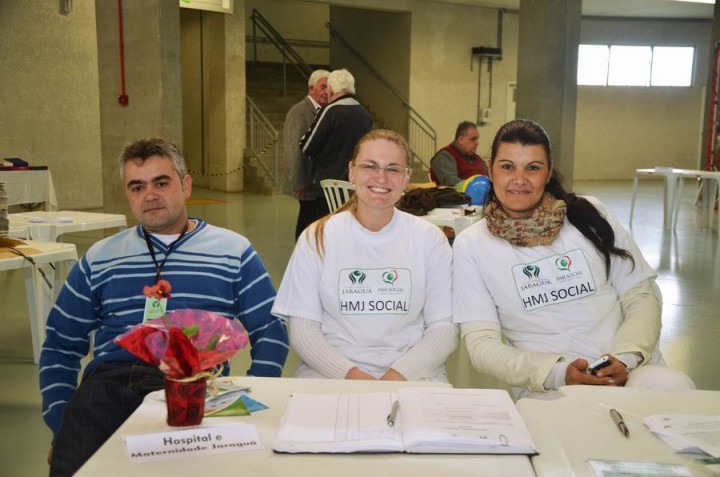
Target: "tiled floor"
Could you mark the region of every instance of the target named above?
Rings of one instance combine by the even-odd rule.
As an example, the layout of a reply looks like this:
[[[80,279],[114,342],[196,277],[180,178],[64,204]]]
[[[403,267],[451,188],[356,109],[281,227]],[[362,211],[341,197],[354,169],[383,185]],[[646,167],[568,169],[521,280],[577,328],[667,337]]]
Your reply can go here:
[[[659,273],[658,283],[664,294],[664,326],[660,345],[668,364],[688,373],[701,389],[720,390],[720,355],[717,350],[720,336],[720,243],[716,229],[703,228],[697,213],[691,209],[696,191],[687,186],[676,233],[662,229],[662,189],[660,181],[641,182],[632,231],[648,261]],[[46,475],[45,459],[51,436],[42,420],[37,379],[37,367],[33,362],[22,275],[15,271],[0,273],[0,418],[0,476]],[[293,233],[297,209],[296,202],[288,197],[245,194],[228,194],[196,189],[194,198],[216,198],[228,200],[226,204],[193,205],[188,208],[192,216],[202,217],[214,224],[235,230],[247,236],[261,255],[276,285],[280,282],[293,245]],[[623,223],[627,225],[632,182],[578,183],[575,190],[599,197]],[[459,387],[491,387],[499,384],[474,372],[461,348],[447,363],[450,382]],[[66,241],[78,244],[80,254],[103,233],[85,233],[65,237]],[[233,368],[237,374],[246,368],[247,358],[245,353],[233,359]],[[291,358],[285,373],[292,374],[297,360]]]

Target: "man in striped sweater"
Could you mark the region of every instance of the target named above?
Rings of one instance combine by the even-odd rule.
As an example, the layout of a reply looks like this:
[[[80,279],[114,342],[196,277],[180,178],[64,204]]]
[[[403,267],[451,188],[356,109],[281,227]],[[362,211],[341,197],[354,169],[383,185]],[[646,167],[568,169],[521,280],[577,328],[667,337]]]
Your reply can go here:
[[[237,233],[210,225],[203,220],[188,217],[184,201],[190,197],[192,180],[186,173],[184,160],[176,147],[163,139],[149,138],[127,145],[120,158],[120,169],[127,198],[138,225],[94,244],[70,273],[47,322],[47,337],[40,357],[40,386],[43,399],[43,418],[55,435],[50,455],[51,475],[72,475],[98,449],[141,403],[146,393],[163,388],[163,375],[157,368],[140,360],[114,344],[113,339],[147,318],[143,287],[155,285],[160,279],[168,281],[172,288],[166,311],[189,308],[211,311],[241,322],[250,337],[252,364],[246,374],[257,376],[280,376],[288,353],[288,339],[285,323],[270,314],[276,292],[260,258],[247,239]],[[81,359],[89,353],[91,332],[93,336],[92,359],[85,368],[81,385],[77,385]]]

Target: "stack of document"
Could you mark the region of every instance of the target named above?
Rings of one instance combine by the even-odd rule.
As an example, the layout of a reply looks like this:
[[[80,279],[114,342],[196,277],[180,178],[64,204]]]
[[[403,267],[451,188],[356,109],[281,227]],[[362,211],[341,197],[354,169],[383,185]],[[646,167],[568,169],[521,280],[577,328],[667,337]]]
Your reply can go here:
[[[464,389],[410,387],[401,389],[396,393],[326,394],[294,394],[289,401],[273,448],[276,452],[299,453],[406,452],[417,453],[527,454],[537,454],[526,425],[506,391],[493,389]]]
[[[9,229],[8,206],[8,197],[7,193],[5,189],[5,182],[0,181],[0,237],[7,237]]]
[[[677,453],[695,453],[706,454],[716,458],[720,457],[720,416],[694,415],[653,415],[646,417],[643,421],[647,428],[673,449]]]

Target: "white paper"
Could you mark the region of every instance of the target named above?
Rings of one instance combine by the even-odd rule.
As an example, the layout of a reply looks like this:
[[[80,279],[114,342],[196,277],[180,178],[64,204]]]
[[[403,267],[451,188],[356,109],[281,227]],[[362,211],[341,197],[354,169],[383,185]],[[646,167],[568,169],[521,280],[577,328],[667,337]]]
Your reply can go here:
[[[288,402],[273,449],[279,452],[379,452],[446,453],[535,454],[535,449],[527,427],[507,392],[502,390],[434,388],[403,388],[397,393],[327,394],[295,394]],[[387,424],[387,417],[396,399],[400,404],[394,427]]]
[[[402,452],[402,446],[400,434],[401,425],[398,421],[393,427],[387,425],[386,417],[398,395],[391,393],[361,393],[359,394],[295,394],[290,399],[281,423],[274,449],[281,452],[333,452],[342,453],[355,452],[359,450],[379,452]]]
[[[675,452],[692,453],[702,452],[713,457],[720,457],[720,416],[694,415],[653,415],[646,417],[643,421],[646,427],[673,449]]]
[[[398,392],[402,405],[401,410],[403,422],[403,441],[408,452],[447,452],[464,453],[476,451],[479,446],[485,447],[487,453],[533,453],[534,446],[526,426],[510,397],[506,392],[492,389],[462,389],[406,388]]]
[[[667,464],[652,462],[624,461],[614,461],[588,460],[587,462],[596,477],[649,477],[653,476],[672,477],[692,477],[691,471],[686,467],[681,465]]]
[[[429,211],[428,215],[432,216],[441,217],[464,217],[465,213],[464,209],[460,208],[436,208]]]
[[[224,425],[187,429],[148,434],[131,435],[125,436],[128,457],[131,463],[136,463],[176,459],[201,455],[209,455],[254,450],[262,448],[255,426],[247,423],[235,423]]]

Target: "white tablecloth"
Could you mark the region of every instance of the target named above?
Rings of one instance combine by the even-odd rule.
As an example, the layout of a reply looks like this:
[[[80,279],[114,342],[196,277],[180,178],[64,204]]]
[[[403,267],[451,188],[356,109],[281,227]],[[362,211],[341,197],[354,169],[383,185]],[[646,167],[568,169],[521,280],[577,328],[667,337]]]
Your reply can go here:
[[[18,171],[0,171],[0,181],[5,182],[5,189],[8,195],[8,206],[14,205],[45,202],[45,210],[58,210],[58,203],[50,171],[48,170],[20,170]]]

